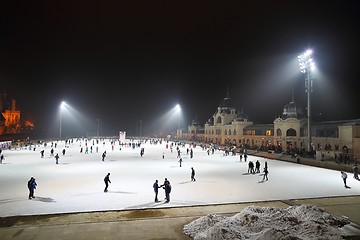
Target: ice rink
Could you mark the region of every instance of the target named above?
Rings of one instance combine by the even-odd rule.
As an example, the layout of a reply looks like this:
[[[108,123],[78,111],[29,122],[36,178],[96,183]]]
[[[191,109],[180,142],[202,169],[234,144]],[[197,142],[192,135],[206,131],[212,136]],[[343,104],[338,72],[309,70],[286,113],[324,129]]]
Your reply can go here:
[[[96,140],[87,140],[89,151],[85,154],[85,141],[73,139],[73,142],[65,146],[65,141],[53,142],[58,144],[54,150],[54,155],[58,153],[60,157],[57,165],[54,156],[50,157],[51,142],[47,142],[47,146],[37,145],[35,150],[28,147],[21,149],[3,150],[4,160],[0,167],[0,217],[20,215],[48,214],[57,213],[133,209],[230,203],[296,199],[322,197],[360,195],[360,182],[354,179],[352,173],[348,173],[347,183],[351,188],[345,188],[339,171],[325,169],[252,156],[248,157],[247,162],[240,162],[239,155],[233,156],[224,156],[224,152],[218,150],[210,154],[199,146],[193,147],[193,159],[187,153],[187,149],[192,149],[190,145],[181,146],[180,150],[183,161],[181,168],[175,145],[171,148],[171,142],[164,141],[160,144],[142,143],[140,147],[133,148],[128,145],[120,146],[117,140],[113,148],[109,139],[101,140],[97,144]],[[164,178],[168,178],[172,186],[170,203],[164,203],[164,190],[159,188],[159,203],[154,203],[154,193],[152,185],[157,178],[162,185]],[[248,174],[248,162],[257,160],[261,163],[261,171],[267,161],[269,173],[267,181],[263,181],[262,173]],[[35,198],[29,201],[27,182],[33,175],[38,185],[35,191]],[[111,173],[109,191],[104,193],[104,178],[107,173]],[[190,180],[191,166],[196,170],[195,182]],[[108,154],[103,162],[101,155],[105,150]],[[144,148],[144,156],[140,156],[140,148]],[[41,159],[40,150],[44,150],[45,155]],[[79,153],[82,146],[83,152]],[[65,149],[65,155],[61,152]]]

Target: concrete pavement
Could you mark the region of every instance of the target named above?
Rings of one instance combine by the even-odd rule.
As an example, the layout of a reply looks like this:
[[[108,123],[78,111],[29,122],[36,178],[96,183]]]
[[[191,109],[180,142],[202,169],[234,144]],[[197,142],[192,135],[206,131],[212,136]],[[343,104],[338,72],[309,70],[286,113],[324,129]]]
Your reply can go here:
[[[252,202],[242,203],[224,204],[200,206],[182,207],[116,211],[56,214],[50,215],[24,216],[20,216],[0,218],[0,240],[24,240],[30,239],[37,240],[60,239],[74,239],[78,240],[85,239],[153,239],[191,239],[181,232],[184,225],[204,215],[217,213],[229,215],[233,215],[239,212],[246,207],[251,205],[280,207],[285,208],[292,205],[309,204],[315,205],[323,208],[330,213],[348,217],[352,224],[347,227],[347,235],[346,239],[360,239],[360,196],[348,196],[344,197],[334,197],[310,199],[296,199],[273,201]]]

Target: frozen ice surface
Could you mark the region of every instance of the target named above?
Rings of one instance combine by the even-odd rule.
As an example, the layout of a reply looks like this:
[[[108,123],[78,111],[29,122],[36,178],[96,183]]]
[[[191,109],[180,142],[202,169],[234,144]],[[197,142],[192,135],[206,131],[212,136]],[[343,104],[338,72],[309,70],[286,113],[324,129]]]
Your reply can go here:
[[[172,152],[166,145],[165,141],[160,144],[141,143],[141,147],[132,148],[127,146],[119,146],[117,141],[113,150],[109,139],[94,144],[92,154],[90,150],[93,140],[88,141],[89,153],[80,152],[80,145],[85,148],[85,142],[75,140],[66,149],[64,141],[58,142],[58,146],[53,150],[60,155],[59,164],[55,164],[55,158],[50,155],[50,143],[45,146],[37,146],[35,150],[31,149],[4,150],[5,161],[0,166],[0,217],[19,215],[26,215],[77,212],[152,208],[226,203],[253,202],[268,200],[282,200],[319,197],[360,195],[360,185],[358,181],[352,178],[352,173],[348,174],[348,184],[352,189],[345,189],[339,171],[325,169],[257,157],[249,156],[248,161],[260,161],[262,169],[266,160],[269,168],[269,181],[262,181],[262,173],[252,174],[247,174],[248,162],[240,162],[239,156],[224,156],[222,151],[216,151],[208,156],[207,151],[198,146],[193,149],[195,155],[191,160],[185,151],[190,146],[180,147],[183,167],[179,166],[175,145]],[[168,178],[172,186],[171,199],[169,203],[155,203],[152,185],[157,178],[162,185],[164,178]],[[35,191],[35,199],[29,200],[28,195],[27,182],[32,175],[36,179],[38,185]],[[108,172],[112,173],[110,177],[111,183],[107,193],[103,192],[105,186],[103,179]],[[191,182],[191,166],[196,170],[196,182]],[[165,196],[163,189],[159,189],[159,200],[163,200]],[[100,159],[103,151],[108,152],[104,162]],[[42,149],[46,150],[44,158],[39,157]],[[144,157],[140,156],[140,148],[144,148]],[[62,153],[64,147],[67,151],[63,157]],[[96,145],[100,149],[96,153]]]

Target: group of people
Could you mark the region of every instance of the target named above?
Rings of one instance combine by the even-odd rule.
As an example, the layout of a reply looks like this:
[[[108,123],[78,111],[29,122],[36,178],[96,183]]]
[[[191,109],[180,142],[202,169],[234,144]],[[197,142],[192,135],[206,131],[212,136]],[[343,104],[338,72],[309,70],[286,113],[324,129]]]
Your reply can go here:
[[[172,187],[171,186],[170,182],[166,177],[163,184],[159,186],[158,180],[155,180],[153,187],[155,195],[155,202],[159,202],[158,197],[158,190],[159,188],[163,188],[165,191],[165,201],[166,203],[170,202],[170,195]]]
[[[248,166],[248,173],[253,173],[251,174],[260,173],[260,165],[261,165],[258,159],[255,163],[255,167],[254,164],[252,161],[249,161]]]

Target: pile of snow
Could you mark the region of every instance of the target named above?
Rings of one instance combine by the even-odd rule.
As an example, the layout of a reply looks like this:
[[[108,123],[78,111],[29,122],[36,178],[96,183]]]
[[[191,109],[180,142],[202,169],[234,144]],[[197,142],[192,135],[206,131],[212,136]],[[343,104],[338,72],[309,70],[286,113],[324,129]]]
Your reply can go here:
[[[291,206],[287,208],[269,207],[249,206],[236,215],[229,217],[219,214],[210,214],[199,218],[184,226],[183,233],[192,238],[197,240],[204,239],[208,240],[211,239],[256,239],[260,240],[299,239],[343,239],[340,228],[351,222],[346,218],[333,215],[316,206],[303,204],[299,206]]]

